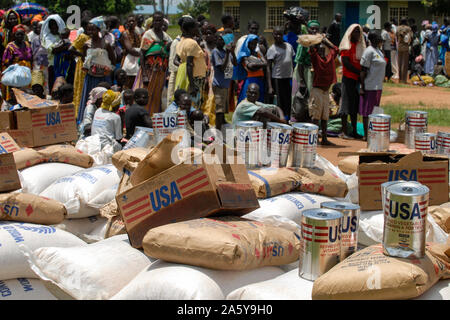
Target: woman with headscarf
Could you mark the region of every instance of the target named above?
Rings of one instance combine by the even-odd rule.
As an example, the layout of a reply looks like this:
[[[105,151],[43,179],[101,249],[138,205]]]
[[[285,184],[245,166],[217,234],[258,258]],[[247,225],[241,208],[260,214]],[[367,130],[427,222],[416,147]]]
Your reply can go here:
[[[76,58],[76,64],[74,78],[74,93],[73,102],[75,109],[75,114],[78,114],[79,105],[81,99],[83,86],[86,73],[83,69],[84,58],[83,55],[83,48],[85,44],[90,38],[85,29],[83,27],[83,30],[76,38],[73,42],[69,50]],[[84,20],[81,25],[87,26],[89,20]]]
[[[131,89],[134,83],[136,77],[139,70],[139,64],[141,36],[139,34],[136,28],[136,19],[134,15],[131,15],[127,18],[126,29],[122,34],[120,40],[123,50],[124,48],[122,64],[121,68],[126,72],[127,76],[127,80],[125,85],[127,89]]]
[[[9,9],[11,10],[6,11],[3,16],[3,20],[0,26],[0,56],[3,56],[3,53],[6,47],[10,42],[14,40],[12,30],[16,25],[21,24],[21,16],[15,10]]]
[[[142,37],[140,49],[140,69],[134,84],[133,89],[140,88],[147,88],[151,97],[148,102],[147,109],[150,114],[161,112],[161,99],[167,71],[170,46],[172,40],[169,35],[162,30],[164,16],[162,12],[155,12],[153,15],[152,28],[146,31]]]
[[[42,47],[47,50],[48,68],[48,82],[49,92],[51,92],[56,79],[54,71],[55,59],[55,53],[53,50],[59,42],[61,40],[60,33],[62,33],[66,27],[65,23],[61,17],[57,14],[53,14],[48,17],[44,22],[41,28],[40,39]]]
[[[14,38],[14,41],[11,41],[6,47],[3,54],[2,61],[2,72],[11,65],[16,64],[30,68],[31,72],[32,60],[32,50],[30,45],[25,39],[25,29],[23,25],[16,25],[12,30],[12,34]],[[7,102],[10,98],[11,91],[10,93],[9,87],[5,88],[6,98]]]
[[[121,102],[121,93],[110,90],[106,90],[102,96],[102,102],[99,108],[95,112],[91,128],[91,135],[99,135],[102,149],[107,145],[111,145],[112,144],[115,150],[120,149],[120,142],[123,137],[122,125],[120,116],[114,112],[117,110]]]
[[[313,78],[311,58],[309,52],[309,46],[303,45],[298,40],[294,63],[295,64],[292,80],[292,88],[291,113],[290,115],[293,120],[298,121],[306,121],[304,110],[310,93],[312,89]],[[315,35],[319,32],[320,24],[317,20],[309,20],[307,24],[307,34],[311,35]]]
[[[235,78],[238,80],[244,80],[238,98],[237,105],[246,98],[248,86],[253,83],[259,84],[260,94],[258,100],[260,102],[264,102],[265,90],[266,86],[264,72],[267,68],[267,62],[264,56],[256,51],[259,38],[253,34],[249,34],[242,45],[237,56],[237,65],[234,69]]]
[[[83,119],[79,127],[79,132],[81,137],[87,136],[91,136],[91,128],[94,115],[97,109],[101,106],[103,94],[108,90],[103,87],[97,87],[92,89],[89,95],[89,100],[88,100]]]
[[[429,28],[425,36],[426,47],[425,66],[425,73],[428,75],[433,75],[434,68],[437,63],[439,55],[438,49],[439,41],[439,35],[438,31],[439,27],[437,23],[433,22],[431,26],[431,31]]]
[[[440,36],[440,40],[441,48],[439,55],[439,60],[441,60],[442,61],[444,66],[446,66],[446,56],[450,51],[450,27],[445,28],[447,29],[442,30],[442,32]]]
[[[340,137],[350,139],[352,138],[361,139],[361,135],[357,134],[357,117],[360,97],[359,96],[359,83],[361,67],[360,62],[361,58],[366,47],[363,35],[363,30],[359,24],[352,24],[346,31],[341,41],[339,48],[343,67],[342,86],[342,101],[339,112],[342,122],[342,132]],[[352,133],[348,136],[348,119],[349,114],[351,119]]]
[[[107,30],[103,17],[98,17],[91,20],[87,26],[86,32],[90,39],[86,41],[83,47],[83,54],[84,58],[83,69],[86,73],[79,107],[77,120],[79,124],[83,120],[84,112],[90,91],[102,82],[112,83],[111,74],[113,72],[115,61],[115,56],[111,40],[101,33]]]

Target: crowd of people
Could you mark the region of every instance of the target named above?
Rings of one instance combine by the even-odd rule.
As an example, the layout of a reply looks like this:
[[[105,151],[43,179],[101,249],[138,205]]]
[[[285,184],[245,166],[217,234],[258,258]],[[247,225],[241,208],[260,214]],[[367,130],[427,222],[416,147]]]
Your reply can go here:
[[[416,27],[414,19],[386,22],[382,30],[371,30],[366,26],[351,24],[344,33],[341,26],[342,14],[337,13],[328,27],[323,26],[316,20],[310,20],[308,10],[293,6],[284,12],[286,24],[273,28],[272,39],[266,39],[260,32],[259,22],[252,20],[248,22],[247,31],[239,37],[235,31],[237,23],[231,15],[223,15],[220,26],[214,25],[203,16],[195,17],[184,15],[177,22],[181,33],[173,39],[168,34],[169,21],[162,12],[156,12],[146,19],[141,15],[130,15],[123,21],[114,16],[93,16],[88,10],[82,13],[81,28],[70,31],[59,15],[23,17],[14,10],[0,11],[0,55],[2,59],[2,72],[14,64],[31,68],[31,84],[23,89],[42,98],[48,97],[66,103],[73,103],[81,137],[97,134],[107,141],[115,141],[122,145],[131,138],[137,126],[152,127],[151,116],[156,113],[185,111],[190,125],[200,120],[205,128],[213,126],[219,130],[247,120],[271,121],[288,124],[294,122],[311,122],[320,126],[323,145],[334,145],[327,137],[327,132],[347,139],[366,139],[368,118],[380,101],[384,82],[395,80],[425,85],[431,82],[449,84],[445,65],[450,66],[450,21],[446,18],[441,26],[434,22],[422,21],[422,32]],[[2,85],[3,109],[13,107],[17,103],[10,87]],[[363,135],[357,132],[357,114],[363,117]],[[331,121],[341,121],[338,129],[331,133],[329,127]],[[226,115],[233,111],[231,123],[227,123]]]

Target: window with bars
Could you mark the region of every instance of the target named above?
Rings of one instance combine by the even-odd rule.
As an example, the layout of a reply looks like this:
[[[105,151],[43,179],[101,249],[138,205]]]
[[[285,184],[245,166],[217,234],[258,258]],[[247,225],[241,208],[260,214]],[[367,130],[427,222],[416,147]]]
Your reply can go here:
[[[392,19],[396,18],[399,23],[401,19],[403,17],[409,18],[408,17],[408,7],[390,7],[389,10],[389,21],[392,21]]]
[[[267,9],[267,29],[271,30],[272,29],[277,26],[283,26],[284,24],[284,20],[283,13],[285,9],[284,6],[268,6]]]
[[[318,7],[313,7],[303,6],[302,8],[306,9],[309,13],[309,19],[312,20],[318,20]]]
[[[232,6],[224,6],[223,8],[223,12],[224,14],[228,14],[234,17],[235,21],[240,21],[240,6],[234,5]]]

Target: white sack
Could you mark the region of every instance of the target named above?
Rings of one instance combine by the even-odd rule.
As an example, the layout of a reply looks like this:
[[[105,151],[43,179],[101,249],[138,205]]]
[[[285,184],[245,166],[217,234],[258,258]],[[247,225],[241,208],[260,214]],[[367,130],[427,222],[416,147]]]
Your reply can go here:
[[[314,282],[298,277],[299,269],[297,268],[273,279],[244,286],[233,291],[225,298],[228,300],[311,300],[312,287]]]
[[[0,280],[0,301],[7,300],[58,300],[55,296],[50,293],[41,280],[37,279],[21,278],[5,280]]]
[[[131,247],[127,239],[122,235],[84,246],[65,248],[47,247],[32,251],[26,246],[22,245],[21,248],[26,256],[30,266],[41,279],[49,282],[75,299],[80,300],[106,300],[113,296],[132,280],[139,272],[151,264],[153,260],[137,249]]]
[[[43,191],[50,185],[58,179],[65,176],[72,175],[84,169],[84,168],[77,166],[69,164],[61,163],[43,163],[24,169],[20,171],[22,177],[21,181],[22,187],[22,192],[27,193],[38,195]]]
[[[103,240],[105,239],[106,230],[107,228],[108,219],[98,215],[85,218],[73,219],[66,219],[62,222],[53,226],[61,229],[71,233],[75,235],[88,243],[91,243]]]
[[[239,287],[249,284],[275,278],[284,272],[276,267],[264,267],[251,270],[239,271],[221,271],[180,264],[176,264],[158,260],[144,270],[116,295],[111,300],[223,300],[227,294]]]
[[[47,246],[56,247],[86,246],[87,244],[77,237],[65,231],[49,226],[27,223],[0,221],[0,280],[20,278],[38,278],[30,268],[26,260],[19,247],[20,244],[24,244],[32,250]]]
[[[120,175],[117,169],[111,164],[109,165],[99,166],[86,169],[71,175],[60,178],[45,189],[40,195],[49,198],[59,201],[65,205],[68,213],[68,218],[83,218],[98,215],[100,208],[114,199],[120,180]]]

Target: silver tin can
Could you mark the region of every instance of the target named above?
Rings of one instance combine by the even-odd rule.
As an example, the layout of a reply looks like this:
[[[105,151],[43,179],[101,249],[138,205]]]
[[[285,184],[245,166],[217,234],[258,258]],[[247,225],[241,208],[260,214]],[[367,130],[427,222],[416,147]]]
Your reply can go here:
[[[314,280],[328,271],[340,261],[341,239],[341,227],[343,215],[340,211],[322,208],[316,209],[310,209],[302,211],[301,226],[302,233],[299,260],[299,276],[308,280]]]
[[[133,135],[123,148],[123,150],[127,150],[128,149],[141,147],[142,148],[148,148],[155,145],[154,133],[153,128],[148,128],[144,127],[136,126],[135,131]]]
[[[427,127],[428,123],[427,119],[428,113],[424,111],[406,111],[405,118],[406,121],[405,126],[405,145],[410,149],[415,149],[415,137],[417,133],[423,133],[427,132]]]
[[[369,152],[380,152],[389,150],[391,121],[391,116],[384,114],[372,114],[368,116],[367,148]]]
[[[425,257],[426,223],[429,198],[429,188],[416,182],[403,182],[389,186],[386,191],[386,205],[384,209],[383,251],[386,255],[398,257],[415,259]]]
[[[318,126],[313,124],[307,123],[294,123],[293,126],[292,147],[293,151],[292,160],[292,167],[314,167],[316,158],[317,143],[318,137]]]
[[[241,153],[245,164],[248,168],[256,168],[261,167],[262,160],[261,157],[263,141],[265,141],[263,131],[263,123],[258,121],[242,121],[237,123],[235,127],[236,133],[236,150]]]
[[[437,151],[437,135],[434,133],[417,133],[415,137],[415,149],[416,151],[420,151],[424,154],[435,154]]]
[[[357,251],[358,235],[360,212],[360,207],[359,205],[347,202],[335,201],[330,201],[321,203],[321,208],[332,209],[341,212],[343,216],[341,231],[341,248],[340,261],[342,261],[348,257],[352,254]]]
[[[186,124],[187,120],[186,112],[182,110],[175,112],[169,112],[157,113],[153,114],[152,118],[152,122],[154,131],[156,144],[163,140],[166,136],[172,133],[178,129],[182,129],[186,128]]]
[[[285,124],[273,122],[267,122],[267,150],[266,154],[268,157],[267,165],[274,167],[286,167],[288,158],[291,139],[293,128],[290,126]]]
[[[450,156],[450,132],[444,132],[438,131],[437,138],[437,153],[440,154]]]
[[[381,189],[381,193],[382,209],[384,210],[386,203],[386,191],[389,186],[399,183],[406,182],[408,181],[402,180],[397,180],[395,181],[389,181],[385,182],[380,185]]]

